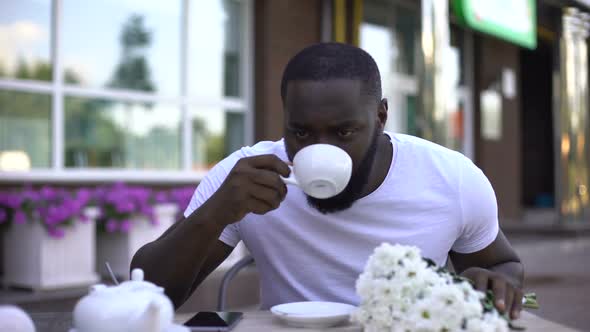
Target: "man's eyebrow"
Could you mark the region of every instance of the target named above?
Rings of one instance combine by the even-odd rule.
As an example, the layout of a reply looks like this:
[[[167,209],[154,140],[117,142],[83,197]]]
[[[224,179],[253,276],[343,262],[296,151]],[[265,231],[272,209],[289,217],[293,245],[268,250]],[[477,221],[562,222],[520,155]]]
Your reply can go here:
[[[345,120],[337,121],[330,123],[329,123],[325,126],[334,128],[349,127],[357,126],[361,125],[361,121],[354,119],[347,119]],[[295,128],[305,128],[309,127],[309,123],[302,123],[294,121],[289,121],[287,124],[288,127]]]
[[[329,125],[332,127],[345,127],[356,126],[360,125],[360,121],[358,120],[352,119],[348,119],[350,120],[346,120],[335,122]]]
[[[302,128],[306,127],[306,125],[302,123],[294,122],[289,121],[287,124],[288,127],[297,128]]]

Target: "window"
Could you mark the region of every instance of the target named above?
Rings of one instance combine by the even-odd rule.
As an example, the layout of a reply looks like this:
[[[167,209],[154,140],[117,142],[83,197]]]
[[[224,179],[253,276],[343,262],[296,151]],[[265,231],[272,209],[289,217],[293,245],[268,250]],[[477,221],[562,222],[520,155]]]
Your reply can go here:
[[[383,96],[388,99],[390,109],[397,111],[391,113],[386,124],[386,130],[411,134],[415,135],[419,134],[416,119],[418,93],[417,64],[416,60],[419,53],[420,27],[420,19],[419,2],[384,0],[365,0],[363,4],[363,19],[360,26],[360,47],[372,55],[378,65],[381,75]]]
[[[50,81],[52,77],[50,61],[50,40],[51,6],[49,1],[22,0],[18,1],[4,2],[0,7],[0,78],[15,78],[20,79]]]
[[[0,167],[9,170],[15,170],[33,167],[38,168],[49,167],[51,163],[51,149],[50,145],[51,131],[51,96],[44,93],[34,93],[5,90],[0,90]]]
[[[142,172],[151,178],[165,180],[173,173],[179,179],[193,180],[200,174],[189,171],[205,171],[232,151],[248,143],[251,132],[250,98],[251,0],[184,0],[166,1],[108,0],[92,2],[82,2],[74,0],[24,0],[0,6],[0,179],[16,175],[5,170],[27,170],[16,174],[26,179],[27,175],[44,174],[50,178],[56,174],[82,180],[85,175],[116,179],[131,173]]]

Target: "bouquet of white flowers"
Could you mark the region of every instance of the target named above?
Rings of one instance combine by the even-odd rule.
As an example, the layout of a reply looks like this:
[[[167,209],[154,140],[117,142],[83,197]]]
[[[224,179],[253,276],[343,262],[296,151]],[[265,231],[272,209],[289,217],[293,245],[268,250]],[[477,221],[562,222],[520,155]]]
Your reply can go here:
[[[421,257],[420,250],[416,247],[399,245],[381,244],[374,252],[356,283],[356,290],[361,299],[360,307],[352,315],[353,321],[360,323],[367,332],[382,331],[402,332],[411,331],[488,331],[493,332],[508,331],[508,321],[498,313],[484,293],[475,290],[467,280],[451,274],[445,270],[438,268],[431,262]]]

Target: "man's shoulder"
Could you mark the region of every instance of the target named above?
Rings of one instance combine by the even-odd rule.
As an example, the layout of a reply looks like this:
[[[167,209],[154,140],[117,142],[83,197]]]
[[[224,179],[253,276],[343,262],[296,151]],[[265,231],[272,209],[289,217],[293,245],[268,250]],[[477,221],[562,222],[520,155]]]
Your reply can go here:
[[[401,150],[411,150],[415,156],[426,155],[432,158],[454,160],[460,160],[464,161],[469,159],[461,153],[438,144],[415,136],[404,134],[389,134]]]
[[[472,161],[461,153],[424,139],[408,135],[400,134],[396,134],[391,137],[398,149],[397,159],[410,169],[416,172],[426,172],[432,174],[437,174],[448,179],[456,179],[449,182],[451,183],[457,183],[460,176],[464,169],[476,168]]]
[[[276,155],[283,160],[287,160],[286,151],[285,153],[284,143],[282,139],[276,141],[261,141],[251,146],[245,146],[235,151],[225,158],[219,162],[216,166],[219,166],[227,172],[237,163],[239,159],[247,157],[251,157],[259,155],[270,154]]]
[[[286,159],[286,153],[285,151],[283,139],[275,141],[260,141],[255,144],[251,146],[246,146],[236,151],[232,154],[239,158],[248,157],[267,154],[274,154],[278,156],[282,159]]]

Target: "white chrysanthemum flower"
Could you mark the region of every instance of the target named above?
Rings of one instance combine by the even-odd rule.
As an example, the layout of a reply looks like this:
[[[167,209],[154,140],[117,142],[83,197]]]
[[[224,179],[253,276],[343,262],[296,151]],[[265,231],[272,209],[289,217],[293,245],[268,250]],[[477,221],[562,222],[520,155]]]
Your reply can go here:
[[[490,312],[476,318],[468,319],[465,330],[471,332],[508,332],[509,330],[508,324],[506,320],[501,317],[497,312]]]
[[[423,326],[422,321],[429,321],[427,325],[437,327],[432,331],[439,331],[443,329],[454,331],[460,329],[464,320],[465,314],[464,310],[469,309],[464,307],[463,296],[462,291],[454,287],[438,287],[433,289],[429,296],[419,300],[413,305],[412,311],[408,319],[417,324],[417,326]]]
[[[361,324],[367,332],[380,331],[424,331],[459,330],[501,332],[506,331],[508,325],[496,312],[484,315],[481,301],[484,297],[483,293],[474,290],[470,283],[463,281],[458,281],[449,273],[437,271],[436,267],[429,267],[420,255],[420,251],[417,247],[383,244],[377,247],[367,263],[365,269],[356,281],[356,289],[361,301],[359,308],[352,316],[352,320]]]
[[[375,277],[392,277],[402,263],[403,259],[411,261],[417,260],[421,260],[420,252],[419,248],[410,246],[392,245],[385,243],[377,247],[372,255],[369,259],[365,268],[365,271],[369,271]]]

